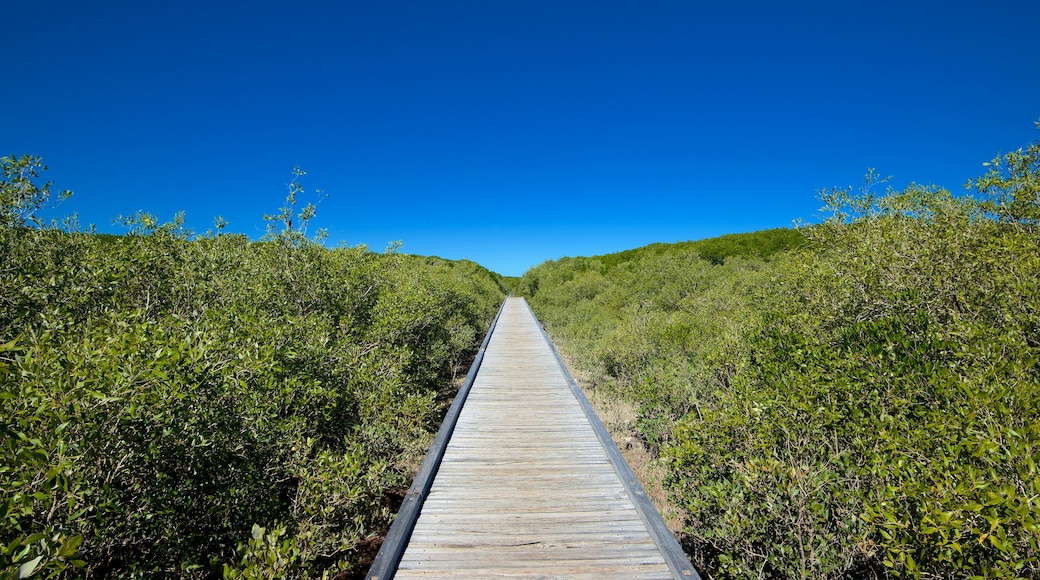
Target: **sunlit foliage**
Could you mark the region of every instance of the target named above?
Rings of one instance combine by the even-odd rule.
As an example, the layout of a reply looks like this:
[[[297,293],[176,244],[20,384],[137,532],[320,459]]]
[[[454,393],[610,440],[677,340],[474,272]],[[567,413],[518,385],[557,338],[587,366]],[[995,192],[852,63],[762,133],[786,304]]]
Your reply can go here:
[[[992,161],[990,173],[970,183],[974,196],[958,196],[938,187],[911,185],[901,190],[879,191],[885,181],[871,171],[859,193],[840,188],[821,194],[829,220],[795,232],[805,240],[764,260],[752,251],[718,260],[682,245],[652,247],[615,257],[564,259],[534,268],[519,285],[564,350],[600,379],[593,387],[612,389],[640,405],[639,432],[667,465],[673,498],[687,512],[685,529],[694,561],[707,576],[797,578],[931,577],[1031,578],[1040,575],[1040,365],[1040,224],[1036,214],[1040,147],[1036,144]],[[758,233],[745,238],[752,248]]]
[[[27,213],[15,203],[0,232],[0,466],[0,574],[131,576],[319,577],[357,568],[359,544],[385,527],[394,508],[389,494],[404,487],[436,428],[455,375],[479,341],[504,294],[494,276],[477,265],[370,251],[362,247],[325,248],[302,235],[314,209],[297,212],[289,199],[268,242],[218,232],[197,238],[184,228],[181,216],[166,224],[144,212],[121,220],[131,230],[124,237],[24,227]]]

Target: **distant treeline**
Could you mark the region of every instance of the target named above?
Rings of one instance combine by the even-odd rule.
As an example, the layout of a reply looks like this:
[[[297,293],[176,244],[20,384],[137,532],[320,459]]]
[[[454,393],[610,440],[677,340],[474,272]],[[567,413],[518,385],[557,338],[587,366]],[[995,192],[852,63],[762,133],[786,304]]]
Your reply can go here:
[[[800,247],[805,243],[805,237],[798,231],[786,227],[755,232],[751,234],[730,234],[704,240],[681,242],[671,244],[657,243],[596,258],[607,271],[620,264],[637,260],[649,255],[658,255],[680,251],[687,251],[695,253],[702,259],[716,265],[722,265],[727,258],[757,258],[768,260],[772,255]]]
[[[775,230],[679,244],[659,244],[601,257],[560,259],[531,269],[518,284],[560,348],[595,379],[590,388],[604,389],[639,406],[638,433],[666,466],[671,497],[685,512],[684,532],[695,564],[710,578],[834,578],[1040,578],[1040,197],[1040,142],[992,161],[990,173],[969,182],[971,195],[955,196],[942,188],[912,185],[902,190],[878,191],[884,181],[871,171],[861,192],[838,189],[821,194],[829,220],[797,230]]]

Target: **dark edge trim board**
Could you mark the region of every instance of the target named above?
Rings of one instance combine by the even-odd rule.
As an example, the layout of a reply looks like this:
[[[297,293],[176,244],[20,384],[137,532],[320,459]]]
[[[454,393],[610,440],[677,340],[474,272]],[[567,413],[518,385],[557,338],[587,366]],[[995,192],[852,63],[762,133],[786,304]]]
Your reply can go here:
[[[414,481],[409,489],[380,549],[375,558],[366,576],[366,580],[389,580],[394,576],[421,511],[423,503],[430,490],[465,401],[471,388],[483,359],[488,344],[505,306],[505,299],[501,305],[486,334],[465,379],[453,401],[421,466]]]
[[[572,391],[589,421],[625,489],[633,502],[641,518],[675,578],[701,580],[700,576],[689,560],[679,543],[658,512],[607,430],[597,415],[548,335],[544,327],[524,299],[524,304],[538,323],[542,334],[552,351],[561,368]]]

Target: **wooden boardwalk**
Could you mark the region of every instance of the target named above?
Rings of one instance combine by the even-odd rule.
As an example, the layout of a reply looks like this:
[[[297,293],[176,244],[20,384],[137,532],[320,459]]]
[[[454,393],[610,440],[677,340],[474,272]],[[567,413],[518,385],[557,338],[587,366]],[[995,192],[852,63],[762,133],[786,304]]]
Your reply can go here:
[[[409,509],[418,514],[411,523],[397,522],[389,535],[383,548],[368,578],[475,577],[694,578],[698,577],[564,366],[522,298],[508,298],[464,389],[440,434],[447,439],[427,459],[398,519]],[[432,481],[422,485],[423,470]]]

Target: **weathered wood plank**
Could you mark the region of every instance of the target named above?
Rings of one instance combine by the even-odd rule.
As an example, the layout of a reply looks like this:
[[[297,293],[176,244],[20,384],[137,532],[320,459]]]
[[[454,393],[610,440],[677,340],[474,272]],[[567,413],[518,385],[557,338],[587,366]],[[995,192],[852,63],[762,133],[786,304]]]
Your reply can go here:
[[[396,570],[396,577],[503,577],[644,578],[697,577],[676,572],[636,505],[630,482],[619,477],[617,465],[604,448],[602,428],[571,389],[571,379],[523,300],[510,298],[504,306],[447,443]]]

